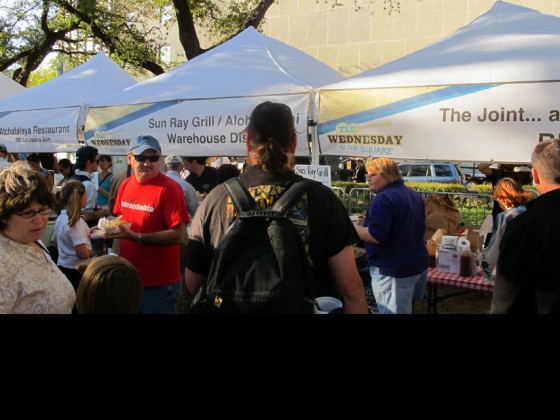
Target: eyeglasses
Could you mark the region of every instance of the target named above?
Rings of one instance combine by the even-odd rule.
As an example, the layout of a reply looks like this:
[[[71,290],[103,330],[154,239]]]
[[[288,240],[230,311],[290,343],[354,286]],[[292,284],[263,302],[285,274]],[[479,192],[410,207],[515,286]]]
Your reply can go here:
[[[135,154],[132,155],[137,162],[143,163],[147,160],[151,162],[152,163],[157,162],[160,158],[159,154],[154,155],[150,156],[140,155],[134,155]]]
[[[13,213],[25,219],[29,219],[33,218],[37,214],[44,216],[49,215],[49,214],[51,210],[50,208],[43,208],[38,211],[35,211],[31,210],[20,213]]]
[[[380,174],[377,173],[369,173],[365,175],[367,179],[368,178],[372,178]]]

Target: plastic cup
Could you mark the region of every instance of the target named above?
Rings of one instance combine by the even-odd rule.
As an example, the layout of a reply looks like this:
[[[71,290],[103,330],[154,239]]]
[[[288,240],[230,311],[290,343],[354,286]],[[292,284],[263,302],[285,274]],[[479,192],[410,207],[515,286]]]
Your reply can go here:
[[[92,250],[93,253],[99,256],[105,254],[105,236],[103,232],[101,231],[93,231],[90,235],[90,239]]]
[[[339,312],[338,310],[342,308],[343,306],[342,302],[338,299],[333,297],[327,296],[322,297],[315,298],[314,309],[314,314],[328,314],[334,312],[334,311]]]

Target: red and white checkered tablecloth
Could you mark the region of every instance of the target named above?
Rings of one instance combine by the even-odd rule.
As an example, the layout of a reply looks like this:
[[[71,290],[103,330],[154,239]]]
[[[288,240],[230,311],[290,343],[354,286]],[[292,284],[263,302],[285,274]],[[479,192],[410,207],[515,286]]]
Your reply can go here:
[[[494,282],[491,282],[484,280],[483,276],[479,275],[467,277],[463,277],[457,274],[452,273],[440,272],[435,268],[429,268],[428,275],[428,282],[433,284],[457,287],[468,289],[492,292],[494,288]]]

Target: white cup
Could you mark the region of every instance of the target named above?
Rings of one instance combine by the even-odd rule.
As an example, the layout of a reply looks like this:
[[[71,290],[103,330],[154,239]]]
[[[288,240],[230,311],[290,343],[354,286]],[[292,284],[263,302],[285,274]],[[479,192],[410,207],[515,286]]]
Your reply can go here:
[[[314,306],[314,314],[327,314],[335,310],[343,307],[342,302],[338,299],[328,296],[320,297],[315,299]]]
[[[349,215],[350,219],[353,223],[358,221],[359,219],[360,218],[356,215],[350,215],[350,217]]]

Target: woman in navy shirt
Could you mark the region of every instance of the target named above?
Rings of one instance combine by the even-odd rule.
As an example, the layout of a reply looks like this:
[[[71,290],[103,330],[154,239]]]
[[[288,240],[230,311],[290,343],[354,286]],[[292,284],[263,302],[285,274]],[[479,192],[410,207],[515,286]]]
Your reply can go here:
[[[373,291],[380,313],[392,313],[407,314],[412,313],[412,299],[422,299],[427,279],[428,254],[424,243],[425,223],[425,210],[424,203],[418,194],[410,188],[405,186],[397,163],[389,158],[368,159],[366,166],[368,187],[376,196],[369,205],[363,225],[355,224],[356,230],[365,244]]]

